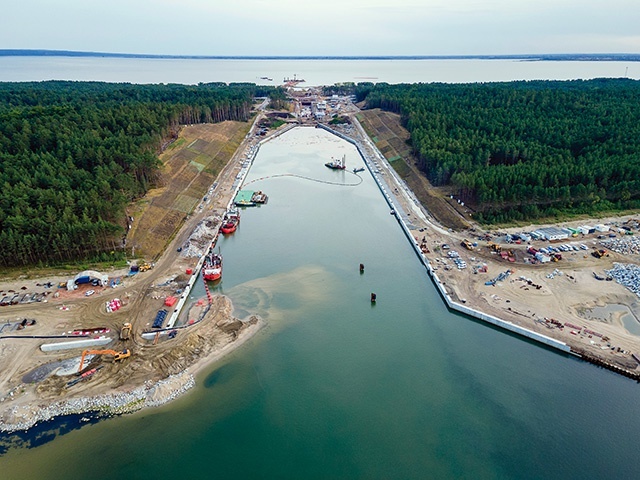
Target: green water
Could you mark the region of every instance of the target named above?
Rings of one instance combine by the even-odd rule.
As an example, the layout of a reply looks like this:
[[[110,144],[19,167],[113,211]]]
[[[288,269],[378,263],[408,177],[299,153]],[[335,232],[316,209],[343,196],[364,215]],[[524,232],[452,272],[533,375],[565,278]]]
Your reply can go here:
[[[640,423],[639,384],[446,310],[370,176],[363,172],[364,182],[356,187],[341,187],[294,177],[278,177],[254,183],[251,188],[264,190],[271,198],[266,206],[244,210],[239,230],[220,244],[225,258],[224,278],[218,289],[232,298],[239,316],[257,312],[267,320],[267,327],[240,349],[202,374],[194,391],[168,406],[90,425],[34,449],[12,449],[0,458],[0,479],[57,479],[272,478],[276,479],[325,478],[402,479],[459,478],[635,478],[640,468],[637,452]],[[323,163],[346,152],[348,169],[362,164],[353,147],[320,130],[299,128],[263,146],[248,180],[287,172],[331,182],[353,183],[353,174],[328,170]],[[370,292],[377,292],[377,305],[369,303]],[[365,263],[365,274],[359,274],[358,264]]]

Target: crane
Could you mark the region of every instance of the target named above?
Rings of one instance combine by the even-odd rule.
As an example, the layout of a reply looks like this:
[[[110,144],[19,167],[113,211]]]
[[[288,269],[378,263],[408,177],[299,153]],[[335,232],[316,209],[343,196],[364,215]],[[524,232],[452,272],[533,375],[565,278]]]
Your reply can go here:
[[[83,350],[82,354],[78,372],[82,371],[86,355],[113,355],[113,361],[120,361],[130,357],[131,353],[130,350],[126,349],[121,352],[117,352],[113,350],[108,349],[102,350],[92,350]]]

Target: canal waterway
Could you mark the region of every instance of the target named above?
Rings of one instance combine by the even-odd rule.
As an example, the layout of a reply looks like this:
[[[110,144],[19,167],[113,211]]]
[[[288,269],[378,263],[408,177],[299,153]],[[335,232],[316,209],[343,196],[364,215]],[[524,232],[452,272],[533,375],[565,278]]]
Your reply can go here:
[[[0,457],[2,479],[171,478],[369,478],[635,478],[640,465],[637,455],[637,433],[640,429],[640,408],[638,383],[447,310],[368,172],[359,173],[363,181],[355,187],[331,183],[353,184],[357,177],[349,171],[331,171],[323,163],[346,154],[347,169],[364,165],[353,146],[320,129],[297,128],[263,145],[247,178],[252,188],[269,194],[269,204],[244,210],[238,232],[219,241],[225,261],[224,276],[215,291],[231,296],[238,316],[256,313],[265,318],[268,326],[239,350],[202,373],[193,392],[167,406],[88,425],[33,449],[13,448]],[[371,291],[378,294],[375,306],[369,300]]]

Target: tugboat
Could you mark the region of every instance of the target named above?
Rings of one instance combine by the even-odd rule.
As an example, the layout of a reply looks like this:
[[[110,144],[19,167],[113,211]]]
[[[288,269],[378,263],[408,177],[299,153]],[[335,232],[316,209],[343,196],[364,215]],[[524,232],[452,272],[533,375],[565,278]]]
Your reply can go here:
[[[203,265],[203,276],[205,280],[210,281],[215,281],[221,279],[222,273],[222,255],[214,252],[214,245],[212,244],[205,258],[205,261]]]
[[[346,157],[347,156],[343,155],[342,159],[333,159],[333,157],[332,156],[332,161],[330,162],[325,163],[325,166],[331,169],[338,170],[344,170],[346,167]]]
[[[229,234],[235,232],[240,221],[240,214],[238,210],[233,209],[227,211],[224,216],[220,230],[224,234]]]

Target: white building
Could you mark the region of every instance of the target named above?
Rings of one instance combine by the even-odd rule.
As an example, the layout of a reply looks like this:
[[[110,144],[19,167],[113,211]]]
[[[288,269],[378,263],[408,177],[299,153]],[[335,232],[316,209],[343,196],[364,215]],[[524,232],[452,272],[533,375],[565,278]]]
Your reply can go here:
[[[540,252],[538,252],[535,254],[535,258],[542,263],[547,263],[551,261],[551,259],[549,256],[544,254]]]
[[[540,233],[543,237],[550,241],[555,241],[559,240],[568,239],[571,231],[554,227],[549,227],[543,228],[537,230],[536,232]]]

